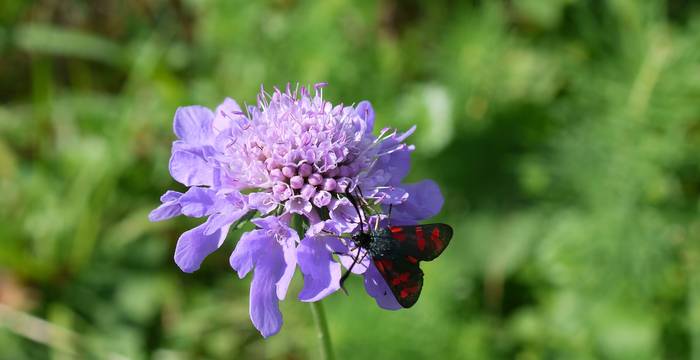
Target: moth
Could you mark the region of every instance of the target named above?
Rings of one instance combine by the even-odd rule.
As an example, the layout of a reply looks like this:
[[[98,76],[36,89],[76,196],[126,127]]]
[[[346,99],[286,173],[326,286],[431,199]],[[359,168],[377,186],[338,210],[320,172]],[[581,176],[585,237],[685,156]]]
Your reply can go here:
[[[360,231],[352,235],[351,239],[357,247],[364,249],[377,269],[384,279],[398,302],[404,308],[409,308],[415,304],[419,297],[422,289],[424,274],[419,265],[421,261],[430,261],[438,257],[449,244],[453,234],[452,226],[442,223],[438,223],[404,226],[390,226],[372,228],[363,218],[356,198],[349,191],[346,195],[356,209],[360,218]],[[358,251],[353,263],[341,279],[341,286],[351,271],[353,266],[361,261]],[[391,205],[387,217],[391,217]]]

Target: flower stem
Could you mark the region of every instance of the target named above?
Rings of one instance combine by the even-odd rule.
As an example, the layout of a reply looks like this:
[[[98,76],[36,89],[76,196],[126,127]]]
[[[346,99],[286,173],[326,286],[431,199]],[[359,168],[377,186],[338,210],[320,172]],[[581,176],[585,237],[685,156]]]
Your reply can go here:
[[[329,332],[324,309],[323,305],[320,301],[315,302],[310,302],[312,314],[317,327],[317,335],[321,344],[321,359],[326,360],[333,360],[334,356]]]
[[[312,315],[317,328],[317,335],[321,345],[321,360],[334,360],[334,355],[331,342],[330,335],[323,305],[320,301],[310,303]],[[296,230],[300,238],[304,238],[303,219],[300,215],[293,215],[291,222],[292,228]]]

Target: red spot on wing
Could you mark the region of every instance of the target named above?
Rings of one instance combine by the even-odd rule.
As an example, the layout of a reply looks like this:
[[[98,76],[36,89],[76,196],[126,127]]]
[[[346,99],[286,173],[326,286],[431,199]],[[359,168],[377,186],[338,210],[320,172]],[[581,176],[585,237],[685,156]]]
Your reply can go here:
[[[425,248],[426,243],[424,235],[423,228],[420,226],[416,226],[415,230],[417,238],[417,246],[419,251],[423,251]]]
[[[440,238],[440,231],[438,227],[436,226],[432,231],[430,239],[436,251],[440,251],[445,246]]]
[[[415,285],[417,286],[407,287],[406,287],[400,291],[400,294],[399,294],[401,298],[406,298],[406,297],[414,295],[419,289],[419,286]]]
[[[406,256],[406,260],[410,263],[415,264],[419,261],[414,257],[409,255],[410,256]]]
[[[392,285],[394,285],[395,286],[408,281],[411,273],[405,272],[398,275],[398,276],[392,279]]]
[[[380,272],[385,273],[386,271],[390,271],[392,269],[393,265],[392,261],[387,259],[381,259],[375,261],[375,264]]]
[[[403,228],[399,227],[390,227],[390,230],[392,238],[399,241],[403,241],[407,238],[403,230]]]
[[[375,264],[378,270],[382,273],[386,272],[385,271],[385,269],[382,263],[380,262],[382,261],[376,261]]]

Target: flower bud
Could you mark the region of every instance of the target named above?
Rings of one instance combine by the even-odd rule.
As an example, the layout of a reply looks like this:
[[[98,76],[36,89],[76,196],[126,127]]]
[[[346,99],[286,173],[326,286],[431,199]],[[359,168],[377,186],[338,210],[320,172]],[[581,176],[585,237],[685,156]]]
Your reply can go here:
[[[286,166],[282,168],[282,173],[288,178],[290,178],[296,175],[296,168],[292,166]]]
[[[310,165],[306,163],[303,163],[299,168],[299,175],[303,177],[307,177],[311,175],[313,172],[313,167]]]
[[[300,189],[303,187],[304,183],[304,178],[298,175],[291,177],[290,181],[290,185],[292,189]]]
[[[318,207],[322,207],[327,206],[330,202],[332,197],[330,193],[324,190],[321,190],[315,195],[313,199],[313,203]]]
[[[326,178],[323,182],[323,189],[327,191],[334,191],[336,188],[337,184],[334,178]]]
[[[319,185],[323,182],[323,178],[320,174],[316,173],[314,173],[308,177],[308,180],[309,184],[314,185],[314,186]]]

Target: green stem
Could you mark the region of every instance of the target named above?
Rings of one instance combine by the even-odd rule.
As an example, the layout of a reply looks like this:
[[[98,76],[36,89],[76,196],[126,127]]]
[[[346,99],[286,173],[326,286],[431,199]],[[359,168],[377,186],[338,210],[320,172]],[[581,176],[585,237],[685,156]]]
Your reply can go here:
[[[320,301],[310,302],[312,315],[317,328],[317,335],[321,345],[321,360],[333,360],[334,358],[330,335],[323,305]],[[298,215],[293,215],[291,223],[292,227],[296,230],[300,238],[304,237],[303,221],[302,217]]]
[[[319,340],[321,344],[321,359],[326,360],[333,360],[334,356],[331,341],[324,309],[323,305],[320,300],[316,302],[310,302],[311,309],[314,320],[317,327],[317,335]]]

